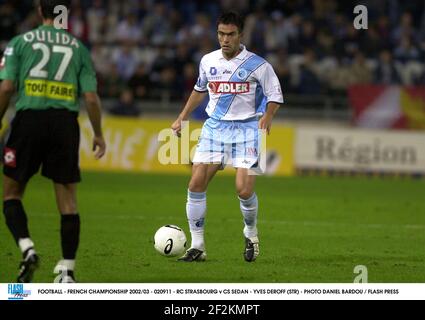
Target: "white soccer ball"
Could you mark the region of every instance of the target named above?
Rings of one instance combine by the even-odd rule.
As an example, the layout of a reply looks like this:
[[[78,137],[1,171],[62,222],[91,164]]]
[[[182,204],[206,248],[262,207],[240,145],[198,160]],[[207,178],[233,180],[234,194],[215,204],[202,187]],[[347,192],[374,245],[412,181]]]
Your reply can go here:
[[[157,251],[162,255],[168,257],[174,257],[183,254],[186,248],[187,239],[185,234],[183,230],[177,226],[173,225],[165,225],[157,230],[154,237],[154,246]]]

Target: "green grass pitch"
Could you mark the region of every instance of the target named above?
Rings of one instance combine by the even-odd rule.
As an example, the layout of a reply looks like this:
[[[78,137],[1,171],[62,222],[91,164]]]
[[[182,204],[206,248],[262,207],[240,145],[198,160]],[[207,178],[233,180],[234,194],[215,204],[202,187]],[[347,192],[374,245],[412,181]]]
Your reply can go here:
[[[82,218],[82,231],[76,271],[77,281],[85,283],[204,283],[351,283],[356,276],[353,272],[356,265],[366,265],[370,283],[425,282],[425,184],[423,180],[378,179],[333,177],[258,178],[257,188],[260,204],[259,219],[260,241],[260,255],[256,263],[243,262],[242,219],[234,189],[234,177],[219,175],[212,181],[208,193],[208,210],[206,224],[207,263],[177,263],[175,258],[163,258],[153,248],[153,235],[160,226],[167,224],[180,225],[190,237],[185,214],[186,190],[189,176],[146,175],[85,172],[79,190],[79,207]],[[55,277],[52,270],[60,256],[59,233],[59,218],[50,181],[37,176],[30,182],[24,202],[30,223],[30,231],[42,263],[34,278],[34,282],[52,282]],[[15,282],[20,256],[1,214],[0,223],[0,283]]]

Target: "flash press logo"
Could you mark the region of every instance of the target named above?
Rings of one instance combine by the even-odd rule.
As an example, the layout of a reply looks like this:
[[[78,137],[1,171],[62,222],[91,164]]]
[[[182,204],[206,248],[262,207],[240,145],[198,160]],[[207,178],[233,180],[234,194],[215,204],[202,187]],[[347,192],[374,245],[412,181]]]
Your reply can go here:
[[[24,285],[22,284],[8,284],[8,296],[9,294],[8,300],[24,300],[24,298],[28,298],[31,294],[31,290],[24,290]]]

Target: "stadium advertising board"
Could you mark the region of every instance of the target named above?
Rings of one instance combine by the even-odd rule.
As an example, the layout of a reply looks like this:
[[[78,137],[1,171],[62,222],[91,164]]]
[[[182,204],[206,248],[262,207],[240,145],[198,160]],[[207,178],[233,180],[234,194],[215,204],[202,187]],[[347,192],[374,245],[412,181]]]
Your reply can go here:
[[[202,126],[202,122],[190,121],[187,127],[183,129],[181,139],[174,136],[170,126],[172,121],[168,120],[127,118],[108,117],[104,119],[104,134],[108,147],[107,154],[99,161],[95,160],[92,153],[92,136],[90,124],[88,118],[82,116],[80,120],[81,132],[81,142],[80,163],[82,170],[144,172],[179,174],[190,174],[191,170],[190,159],[192,159]],[[294,147],[294,129],[274,124],[271,135],[267,137],[266,164],[266,173],[270,175],[292,175],[294,171],[293,151]],[[233,169],[229,168],[225,172],[233,173]]]
[[[421,133],[362,130],[306,128],[298,128],[296,134],[296,147],[295,156],[297,169],[317,169],[364,172],[401,173],[416,174],[425,174],[425,134]]]
[[[353,122],[356,126],[364,128],[384,129],[388,128],[397,129],[412,129],[421,130],[425,129],[425,86],[408,87],[379,85],[357,85],[349,88],[348,93],[348,97],[353,110]]]

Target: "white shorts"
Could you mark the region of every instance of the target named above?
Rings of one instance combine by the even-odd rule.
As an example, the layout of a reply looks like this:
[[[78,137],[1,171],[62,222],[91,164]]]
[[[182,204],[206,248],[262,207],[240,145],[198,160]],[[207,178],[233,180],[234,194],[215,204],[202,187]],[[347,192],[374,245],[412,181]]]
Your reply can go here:
[[[227,165],[231,165],[235,168],[244,168],[251,169],[257,173],[261,173],[260,163],[261,147],[261,130],[258,129],[258,120],[240,121],[221,121],[210,118],[204,124],[192,163],[215,164],[222,164],[222,169]]]

